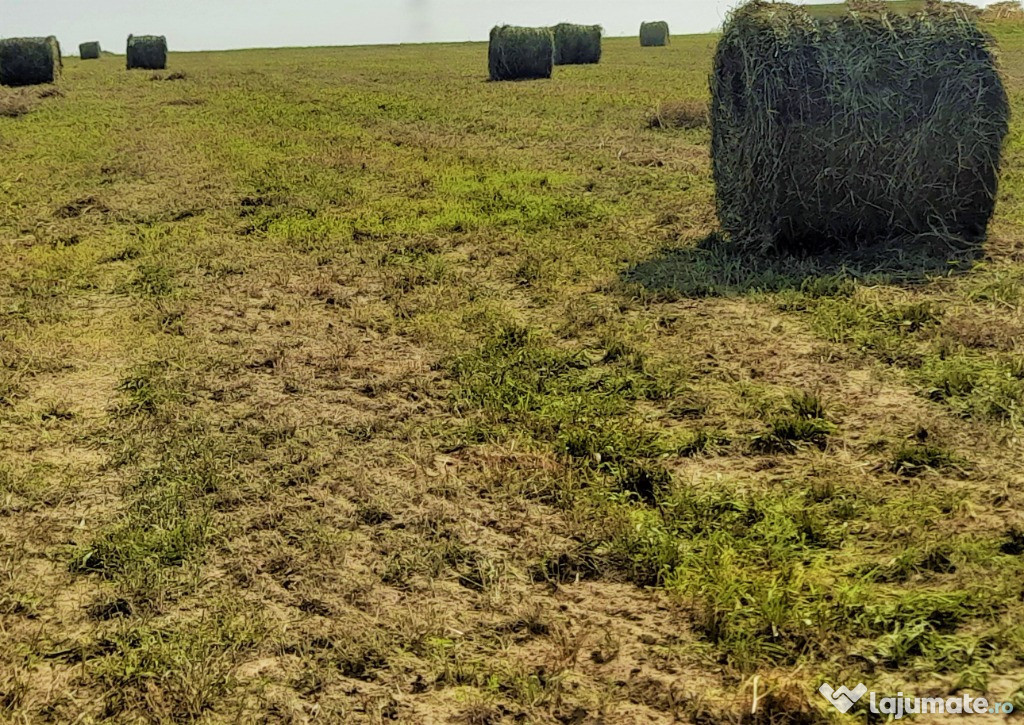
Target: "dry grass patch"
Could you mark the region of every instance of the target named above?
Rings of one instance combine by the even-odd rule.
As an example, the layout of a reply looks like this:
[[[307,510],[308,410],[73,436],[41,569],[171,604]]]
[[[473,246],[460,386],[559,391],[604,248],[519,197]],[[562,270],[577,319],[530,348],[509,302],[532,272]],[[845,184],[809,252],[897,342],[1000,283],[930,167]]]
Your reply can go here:
[[[661,102],[657,109],[648,115],[648,126],[653,129],[692,129],[707,128],[709,124],[708,105],[705,101],[689,100]]]
[[[227,720],[622,722],[819,722],[828,717],[818,678],[917,692],[969,688],[1009,699],[1020,675],[1021,493],[1014,338],[1020,300],[1014,230],[1023,218],[1013,176],[1007,176],[989,257],[950,265],[946,256],[764,258],[732,248],[713,232],[714,192],[704,134],[643,129],[655,87],[702,99],[714,38],[680,36],[654,55],[631,39],[605,39],[601,63],[581,70],[588,83],[496,84],[450,70],[481,63],[483,44],[405,49],[314,49],[179,56],[175,70],[211,81],[188,86],[133,80],[130,100],[112,92],[104,63],[76,65],[73,91],[26,121],[0,119],[6,174],[0,223],[0,421],[0,720],[222,721]],[[1003,54],[1014,83],[1024,56],[1011,40]],[[80,121],[103,113],[104,131]]]

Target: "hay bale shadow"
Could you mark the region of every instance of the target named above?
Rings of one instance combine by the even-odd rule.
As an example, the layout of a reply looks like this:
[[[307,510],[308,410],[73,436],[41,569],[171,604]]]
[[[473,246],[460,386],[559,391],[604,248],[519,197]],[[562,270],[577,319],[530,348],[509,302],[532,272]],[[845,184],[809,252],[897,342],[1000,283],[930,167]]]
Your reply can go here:
[[[831,286],[841,287],[855,280],[876,284],[917,285],[935,277],[966,273],[983,254],[981,243],[950,247],[947,239],[921,237],[898,239],[852,250],[840,249],[815,254],[798,252],[757,254],[728,240],[716,232],[688,246],[667,248],[655,256],[622,272],[621,281],[627,288],[638,288],[647,294],[666,301],[690,298],[731,297],[763,292],[806,291],[828,294]]]

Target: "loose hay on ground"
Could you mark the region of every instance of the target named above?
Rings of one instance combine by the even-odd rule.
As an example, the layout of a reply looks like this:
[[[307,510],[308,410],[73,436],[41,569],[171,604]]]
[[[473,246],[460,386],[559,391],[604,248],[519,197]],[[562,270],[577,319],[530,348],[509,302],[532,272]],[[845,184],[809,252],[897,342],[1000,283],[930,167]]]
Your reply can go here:
[[[59,78],[62,67],[60,45],[54,36],[48,37],[12,38],[0,40],[0,85],[9,86],[22,86],[52,83]]]
[[[811,248],[922,234],[938,235],[947,240],[974,240],[984,233],[994,208],[1002,143],[1008,129],[1009,105],[991,50],[991,39],[966,17],[958,13],[871,16],[849,15],[832,20],[817,20],[795,5],[754,1],[738,9],[727,22],[717,50],[712,79],[712,151],[718,213],[723,228],[738,242],[763,249],[782,246]]]
[[[670,35],[668,23],[664,21],[655,21],[653,22],[642,22],[640,29],[640,42],[642,47],[657,47],[669,45],[670,40]]]
[[[162,36],[134,36],[130,35],[127,44],[127,68],[130,70],[134,69],[161,70],[166,68],[168,51],[166,38]]]
[[[602,38],[603,30],[600,25],[579,25],[567,23],[562,23],[554,26],[553,31],[555,48],[554,53],[554,65],[591,64],[600,62],[602,51]]]
[[[648,118],[648,124],[650,128],[670,129],[691,129],[708,127],[708,105],[705,101],[689,100],[662,102]]]
[[[496,26],[491,30],[489,48],[489,67],[490,77],[492,81],[550,78],[554,59],[554,38],[550,28],[532,28],[512,26]]]

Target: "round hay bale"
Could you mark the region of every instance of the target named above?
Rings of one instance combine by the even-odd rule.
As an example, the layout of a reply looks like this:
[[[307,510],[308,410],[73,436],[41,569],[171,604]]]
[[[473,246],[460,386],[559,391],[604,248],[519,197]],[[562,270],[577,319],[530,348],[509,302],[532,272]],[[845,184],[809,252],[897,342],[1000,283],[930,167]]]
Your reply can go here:
[[[670,42],[670,35],[668,22],[662,21],[655,21],[653,22],[642,22],[640,29],[640,43],[642,47],[659,47],[668,45]]]
[[[870,16],[851,14],[831,20],[814,19],[798,6],[754,0],[734,12],[726,22],[716,53],[711,81],[712,156],[718,214],[723,229],[738,243],[762,249],[792,247],[812,250],[834,245],[864,244],[911,235],[938,235],[947,240],[974,240],[983,235],[994,208],[1002,146],[1008,130],[1009,104],[991,49],[992,41],[975,23],[958,13]]]
[[[545,78],[550,78],[554,59],[554,40],[551,28],[533,28],[510,26],[496,26],[491,30],[489,48],[489,62],[490,80],[497,81]]]
[[[162,36],[139,36],[129,35],[127,46],[127,69],[161,70],[166,68],[168,48],[166,38]]]
[[[562,23],[557,25],[552,29],[555,47],[554,54],[554,65],[593,64],[600,62],[602,51],[602,38],[603,30],[600,25],[579,25],[567,23]]]
[[[82,60],[86,60],[99,59],[101,56],[101,47],[99,42],[86,42],[79,45],[79,55]]]
[[[62,61],[59,43],[54,36],[47,37],[15,38],[0,40],[0,85],[9,86],[23,86],[52,83],[59,78],[62,67]]]

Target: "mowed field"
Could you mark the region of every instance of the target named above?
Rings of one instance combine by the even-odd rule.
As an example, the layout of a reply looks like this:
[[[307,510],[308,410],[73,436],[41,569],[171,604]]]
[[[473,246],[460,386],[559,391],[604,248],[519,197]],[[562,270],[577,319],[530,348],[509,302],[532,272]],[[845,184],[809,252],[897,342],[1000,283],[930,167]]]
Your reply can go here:
[[[600,66],[558,68],[549,82],[487,83],[485,44],[171,54],[169,71],[125,73],[122,58],[67,62],[59,95],[0,90],[1,102],[30,112],[0,120],[0,722],[258,722],[817,723],[841,718],[815,690],[823,682],[925,696],[967,690],[1024,707],[1024,141],[1024,32],[998,29],[1001,60],[1016,113],[991,237],[980,249],[954,250],[923,241],[800,259],[740,255],[717,235],[706,130],[649,129],[648,116],[661,101],[706,99],[714,36],[676,37],[668,49],[640,49],[634,39],[608,39]]]

